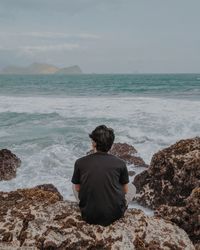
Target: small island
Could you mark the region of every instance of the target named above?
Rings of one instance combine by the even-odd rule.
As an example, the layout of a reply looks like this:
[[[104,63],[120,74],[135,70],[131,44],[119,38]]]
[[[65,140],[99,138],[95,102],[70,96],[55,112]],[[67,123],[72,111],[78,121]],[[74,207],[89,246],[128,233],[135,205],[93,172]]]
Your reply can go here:
[[[8,74],[10,75],[14,74],[19,75],[31,75],[50,74],[58,74],[62,75],[71,74],[82,74],[82,71],[78,65],[76,65],[68,67],[63,68],[59,68],[53,65],[42,63],[34,63],[26,67],[13,66],[9,66],[5,67],[1,72],[0,70],[0,74]]]

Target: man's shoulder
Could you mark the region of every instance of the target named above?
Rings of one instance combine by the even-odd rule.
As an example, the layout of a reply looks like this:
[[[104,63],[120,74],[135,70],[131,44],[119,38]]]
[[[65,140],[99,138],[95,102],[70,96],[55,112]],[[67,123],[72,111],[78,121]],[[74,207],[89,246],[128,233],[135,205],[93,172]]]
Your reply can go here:
[[[114,160],[122,164],[122,165],[126,165],[126,162],[122,159],[115,155],[111,154],[109,154],[112,158]]]
[[[85,155],[77,159],[75,162],[77,164],[81,163],[90,159],[91,155],[92,154],[87,154],[89,155]]]
[[[95,160],[94,159],[96,160],[96,156],[97,157],[100,155],[93,153],[91,154],[90,154],[83,156],[79,158],[75,161],[75,164],[81,164],[91,160]],[[123,166],[121,167],[126,166],[126,162],[122,159],[117,156],[116,156],[112,154],[109,153],[105,156],[108,156],[108,159],[107,157],[103,159],[105,160],[107,158],[108,161],[112,161],[114,163],[118,163],[116,164]]]

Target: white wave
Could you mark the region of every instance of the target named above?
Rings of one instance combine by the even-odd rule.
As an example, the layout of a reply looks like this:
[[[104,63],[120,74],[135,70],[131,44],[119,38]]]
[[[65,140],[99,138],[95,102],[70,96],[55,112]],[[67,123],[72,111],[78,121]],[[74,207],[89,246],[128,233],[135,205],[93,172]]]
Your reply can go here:
[[[62,116],[73,117],[115,117],[120,118],[120,116],[127,118],[132,118],[132,114],[133,115],[137,114],[138,118],[145,115],[146,113],[150,113],[153,115],[159,114],[157,113],[163,114],[171,112],[179,113],[179,111],[183,111],[178,115],[187,114],[195,109],[200,106],[200,101],[192,101],[180,99],[145,98],[143,97],[68,97],[64,98],[46,97],[16,97],[0,96],[0,113],[5,112],[28,113],[32,114],[35,113],[42,114],[57,113]]]
[[[114,128],[116,132],[116,140],[129,143],[135,145],[142,157],[148,162],[150,161],[152,154],[160,149],[169,145],[180,139],[197,136],[200,134],[200,113],[197,111],[200,110],[200,102],[180,99],[171,99],[132,97],[113,97],[109,98],[105,97],[91,98],[81,97],[63,98],[41,97],[0,97],[0,112],[11,112],[33,114],[37,113],[41,114],[58,113],[61,118],[57,118],[45,124],[41,124],[44,134],[46,129],[55,128],[61,128],[69,126],[65,123],[72,119],[69,129],[76,128],[77,132],[87,135],[92,129],[100,123],[105,123]],[[30,128],[27,132],[23,127],[18,133],[23,137],[23,132],[28,139]],[[13,129],[9,132],[14,136],[15,131]],[[36,121],[34,121],[31,132],[33,131]]]
[[[5,131],[0,131],[0,138],[3,137],[4,137],[9,135],[10,134]]]
[[[35,153],[23,156],[24,155],[20,156],[22,161],[22,165],[18,169],[16,178],[9,181],[4,181],[0,182],[0,191],[8,191],[15,190],[19,188],[24,188],[33,187],[40,184],[49,183],[53,184],[56,186],[66,199],[68,199],[72,196],[71,183],[71,177],[73,170],[75,159],[76,159],[71,149],[65,146],[58,145],[54,145],[39,151],[32,147],[33,153],[35,150]]]

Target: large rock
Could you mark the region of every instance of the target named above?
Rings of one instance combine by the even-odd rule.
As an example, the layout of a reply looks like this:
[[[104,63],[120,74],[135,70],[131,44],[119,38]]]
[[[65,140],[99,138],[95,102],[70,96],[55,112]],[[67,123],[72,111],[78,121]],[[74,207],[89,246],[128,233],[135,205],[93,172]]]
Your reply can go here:
[[[141,210],[131,209],[126,212],[125,216],[108,227],[104,227],[96,225],[89,225],[81,219],[79,209],[76,203],[62,201],[56,192],[39,188],[33,188],[31,189],[23,189],[7,193],[0,192],[0,249],[8,250],[23,249],[57,249],[61,250],[68,249],[75,250],[82,249],[122,249],[126,250],[153,249],[158,249],[194,250],[194,247],[187,235],[184,231],[175,225],[160,218],[148,217]]]
[[[157,209],[156,214],[175,223],[186,231],[195,244],[199,244],[200,232],[200,201],[199,197],[200,177],[200,138],[198,137],[192,139],[182,140],[171,146],[165,149],[160,151],[154,155],[151,161],[149,169],[144,171],[135,177],[134,182],[137,189],[137,194],[136,198],[139,203],[146,205],[152,208]]]
[[[184,206],[185,200],[191,193],[193,189],[200,186],[200,138],[196,136],[196,138],[184,140],[181,140],[175,144],[167,148],[160,151],[153,156],[149,168],[140,174],[135,177],[134,182],[135,187],[136,185],[138,196],[137,194],[137,199],[141,204],[146,205],[152,208],[156,208],[163,204],[171,206]]]
[[[133,164],[137,167],[148,167],[148,166],[140,156],[138,156],[138,152],[137,151],[133,146],[126,143],[114,143],[109,153],[114,155],[124,160],[128,165]],[[93,150],[91,150],[86,154],[90,154],[93,153]]]
[[[42,190],[51,192],[57,194],[57,195],[61,201],[62,199],[63,201],[63,197],[58,190],[53,184],[41,184],[43,185],[38,185],[34,188],[42,189]]]
[[[9,150],[5,149],[1,149],[3,150],[0,150],[0,181],[3,180],[9,180],[15,177],[16,177],[16,173],[17,169],[21,164],[21,160],[14,154]]]
[[[137,151],[133,146],[126,143],[114,143],[110,151],[110,153],[122,159],[128,163],[126,164],[133,164],[138,167],[148,167],[148,166],[140,156],[138,156],[138,152]]]
[[[185,206],[178,207],[176,206],[171,206],[163,205],[158,208],[155,213],[158,216],[162,217],[175,223],[186,231],[190,237],[190,238],[200,249],[200,188],[194,188],[190,196],[185,200]]]

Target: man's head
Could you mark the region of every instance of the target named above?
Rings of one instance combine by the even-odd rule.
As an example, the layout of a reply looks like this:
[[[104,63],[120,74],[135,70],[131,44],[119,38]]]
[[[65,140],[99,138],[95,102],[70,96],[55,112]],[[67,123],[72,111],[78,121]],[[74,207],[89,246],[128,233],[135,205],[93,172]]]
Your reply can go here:
[[[115,138],[114,132],[112,128],[109,128],[104,125],[99,125],[101,126],[96,127],[89,136],[93,141],[94,142],[93,146],[95,147],[97,151],[108,152],[111,148]]]

